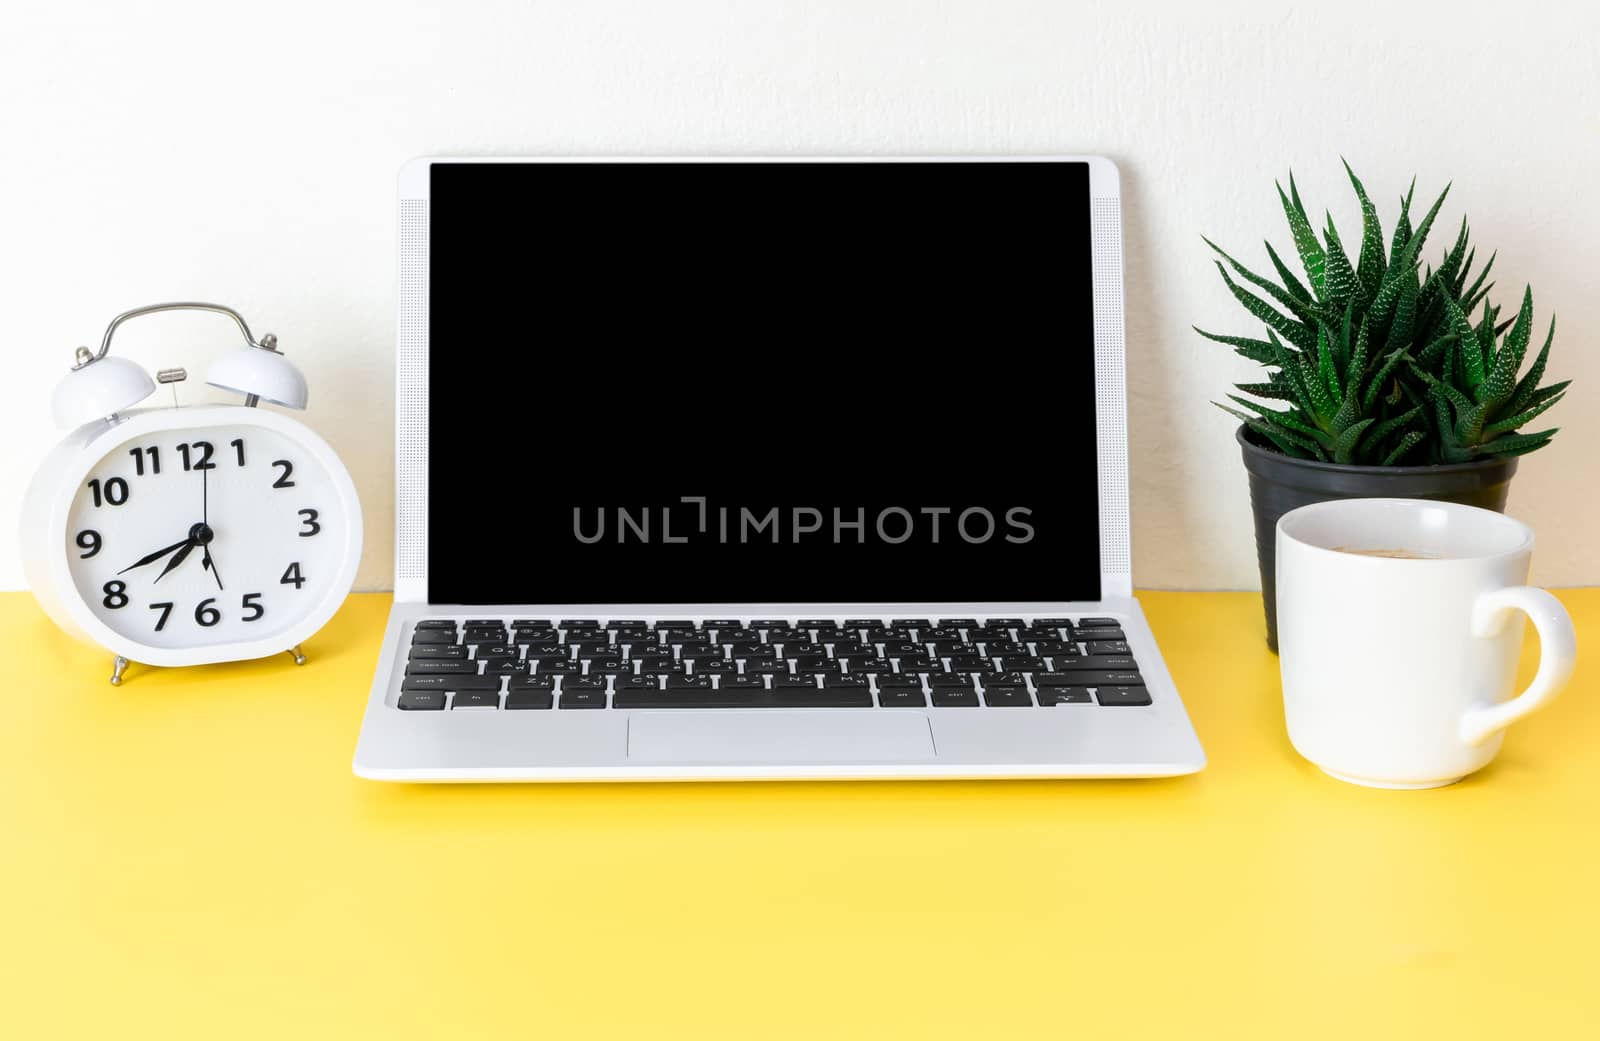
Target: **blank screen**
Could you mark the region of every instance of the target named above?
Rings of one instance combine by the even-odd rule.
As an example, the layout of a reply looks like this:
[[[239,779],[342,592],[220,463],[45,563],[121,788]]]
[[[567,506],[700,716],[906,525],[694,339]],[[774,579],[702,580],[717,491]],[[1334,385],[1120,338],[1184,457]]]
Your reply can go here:
[[[433,165],[430,228],[429,599],[436,603],[1092,601],[1100,596],[1088,166],[1075,162],[832,163],[526,163]]]

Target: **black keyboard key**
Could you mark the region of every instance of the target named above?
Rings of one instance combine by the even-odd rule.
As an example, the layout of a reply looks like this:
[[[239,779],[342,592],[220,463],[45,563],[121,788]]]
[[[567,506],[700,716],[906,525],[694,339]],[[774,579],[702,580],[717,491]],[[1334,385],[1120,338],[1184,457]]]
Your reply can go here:
[[[992,686],[1001,687],[1026,687],[1024,673],[1032,670],[1007,670],[980,674],[979,679],[983,686],[987,689]]]
[[[737,663],[732,660],[725,659],[703,660],[695,659],[692,665],[692,673],[698,675],[710,675],[731,674],[737,672]]]
[[[415,623],[415,628],[419,630],[428,629],[447,629],[453,631],[456,627],[456,622],[451,619],[424,619]]]
[[[1096,689],[1096,699],[1101,706],[1147,706],[1153,703],[1147,688],[1140,686],[1102,686]]]
[[[969,629],[976,628],[978,624],[975,619],[969,618],[940,618],[938,624],[942,627],[960,629]]]
[[[948,690],[952,691],[963,690],[971,691],[973,687],[973,681],[969,675],[953,673],[931,673],[927,674],[928,685],[936,690]]]
[[[497,659],[485,663],[484,674],[491,677],[521,675],[530,672],[533,667],[533,663],[521,661],[504,659]]]
[[[453,661],[418,660],[408,662],[406,675],[460,675],[477,674],[478,664],[472,661]]]
[[[783,676],[790,674],[789,663],[786,659],[769,658],[765,659],[745,659],[743,670],[746,674]]]
[[[1081,656],[1069,658],[1054,655],[1051,659],[1055,672],[1079,672],[1087,670],[1136,670],[1137,666],[1132,656],[1101,656],[1091,657]]]
[[[1089,655],[1130,655],[1131,651],[1127,642],[1120,640],[1113,640],[1109,641],[1086,641],[1085,646]]]
[[[703,628],[721,630],[735,630],[744,628],[744,623],[737,619],[708,619],[702,622]]]
[[[616,647],[608,644],[598,643],[584,644],[579,646],[575,655],[578,660],[591,660],[622,657],[622,651]]]
[[[467,647],[455,644],[423,644],[410,647],[409,658],[413,660],[420,659],[443,660],[465,660],[467,656]]]
[[[398,709],[406,711],[439,711],[445,708],[445,696],[444,692],[427,691],[402,693],[396,702]]]
[[[456,693],[451,705],[452,709],[499,709],[499,692],[485,691],[463,691]]]
[[[795,672],[812,672],[839,671],[839,665],[835,660],[821,654],[807,654],[796,657],[785,655],[785,657],[795,662]]]
[[[1125,633],[1119,628],[1106,628],[1102,629],[1074,630],[1073,634],[1075,639],[1083,641],[1095,641],[1126,640]]]
[[[1121,623],[1119,619],[1103,617],[1086,617],[1072,623],[1074,628],[1095,628],[1120,627]]]
[[[520,658],[520,648],[513,644],[481,644],[476,647],[475,659],[482,661],[493,659],[510,659],[514,660]]]
[[[407,692],[478,690],[498,690],[500,683],[500,677],[474,675],[456,676],[424,675],[426,676],[409,676],[403,679],[401,689]]]
[[[776,654],[776,646],[763,643],[757,641],[741,640],[728,643],[731,655],[735,658],[753,655],[758,656],[768,656]]]
[[[880,688],[878,696],[878,702],[881,707],[913,707],[920,708],[927,707],[927,700],[921,688],[896,687],[887,689]]]
[[[561,690],[563,694],[585,692],[603,692],[608,688],[605,678],[571,677],[566,677],[562,679]]]
[[[670,691],[708,691],[712,689],[712,680],[710,675],[702,674],[692,675],[672,675],[667,677],[666,689]]]
[[[546,690],[509,691],[505,698],[504,709],[509,710],[546,710],[551,709],[554,698],[553,694]]]
[[[511,642],[520,645],[554,645],[559,643],[559,635],[554,629],[529,629],[527,630],[515,630],[512,634]]]
[[[640,671],[644,672],[671,671],[679,671],[678,661],[670,655],[652,655],[636,659],[639,663]]]
[[[753,675],[722,675],[716,679],[716,689],[720,691],[735,691],[764,690],[766,686],[761,677]]]
[[[1027,707],[1033,705],[1033,701],[1026,687],[1020,686],[986,686],[983,695],[985,704],[994,707]]]
[[[588,661],[587,675],[608,675],[633,674],[635,670],[631,662],[619,657],[614,657],[592,659]]]
[[[922,656],[897,657],[899,671],[903,673],[936,672],[945,672],[941,660]]]
[[[907,641],[884,643],[881,649],[885,657],[922,656],[926,654],[926,646],[920,643]]]
[[[563,628],[573,628],[594,630],[599,628],[600,623],[595,619],[566,619],[558,621],[558,625]]]
[[[674,708],[693,709],[716,708],[855,708],[872,707],[872,698],[869,692],[852,690],[791,690],[741,691],[671,691],[658,693],[631,691],[619,692],[614,695],[614,707],[621,709],[663,709]]]
[[[990,659],[972,655],[970,656],[953,656],[948,659],[948,671],[956,673],[964,673],[988,671],[993,667]]]
[[[937,707],[975,707],[979,705],[978,695],[971,688],[964,690],[935,687],[931,693],[932,706]]]
[[[455,644],[457,640],[454,630],[436,629],[420,629],[413,632],[412,645],[433,644]]]
[[[546,646],[534,647],[530,646],[527,650],[524,660],[532,662],[571,661],[571,648],[563,646]]]
[[[754,619],[747,623],[748,627],[752,629],[777,629],[788,628],[790,624],[787,619]]]
[[[774,689],[814,689],[818,686],[814,674],[804,673],[788,675],[783,674],[775,675],[773,685]]]
[[[841,628],[848,629],[859,629],[875,627],[881,624],[881,619],[846,619],[842,624]]]
[[[1144,686],[1144,681],[1138,671],[1113,671],[1075,670],[1071,672],[1035,674],[1034,679],[1036,685],[1088,686],[1092,687],[1105,686]]]
[[[560,696],[559,709],[605,709],[607,702],[607,695],[602,691],[591,691],[584,690],[569,692],[563,691]]]
[[[999,664],[995,667],[998,671],[1009,672],[1020,672],[1029,673],[1046,671],[1046,665],[1044,659],[1009,656],[998,660]]]
[[[588,644],[609,642],[609,635],[604,630],[597,627],[590,627],[576,628],[569,626],[564,630],[567,643],[583,643]]]
[[[922,682],[920,676],[907,674],[879,674],[875,682],[880,690],[893,688],[922,690]]]
[[[1072,626],[1072,619],[1061,617],[1053,617],[1049,618],[1039,618],[1035,619],[1029,624],[1036,627],[1047,628],[1063,628]]]
[[[615,691],[657,691],[661,689],[660,677],[653,675],[639,675],[628,677],[621,677],[616,680]]]
[[[490,627],[499,626],[503,623],[498,619],[467,619],[464,624],[470,627]]]
[[[986,657],[1009,656],[1020,656],[1027,657],[1032,655],[1027,643],[1023,642],[997,640],[984,642],[983,653]]]
[[[548,619],[516,619],[511,624],[513,629],[546,629],[551,628],[551,621]]]
[[[1060,686],[1042,686],[1037,689],[1038,702],[1041,706],[1048,707],[1069,704],[1084,704],[1093,703],[1088,687]]]
[[[537,662],[537,671],[542,674],[553,675],[569,675],[582,673],[582,663],[566,659],[558,660],[541,660]]]
[[[547,674],[513,676],[509,681],[508,690],[513,691],[549,691],[554,689],[555,677]]]
[[[835,625],[835,619],[802,619],[796,623],[796,628],[801,629],[832,629]]]
[[[926,628],[931,627],[932,623],[929,619],[893,619],[890,624],[895,627]]]
[[[868,690],[868,681],[865,675],[846,675],[824,674],[822,678],[822,689],[827,690]]]
[[[1035,646],[1038,654],[1045,656],[1061,655],[1066,656],[1081,656],[1082,652],[1077,643],[1073,641],[1050,640],[1036,642]]]
[[[656,622],[654,627],[657,631],[668,631],[675,632],[690,631],[694,630],[695,625],[692,621],[686,620],[666,620]]]

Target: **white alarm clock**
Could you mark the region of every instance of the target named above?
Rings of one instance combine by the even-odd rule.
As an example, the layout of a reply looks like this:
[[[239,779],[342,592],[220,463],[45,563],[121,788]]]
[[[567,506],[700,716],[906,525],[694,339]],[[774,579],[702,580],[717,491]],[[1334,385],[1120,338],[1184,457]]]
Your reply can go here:
[[[286,652],[303,665],[302,643],[333,616],[352,586],[362,547],[362,516],[353,481],[329,445],[299,421],[255,406],[260,400],[302,410],[308,401],[305,379],[278,351],[270,333],[257,342],[239,313],[214,303],[172,303],[134,309],[112,320],[97,355],[79,347],[76,366],[57,388],[52,402],[57,424],[72,430],[41,464],[23,501],[22,543],[25,572],[40,605],[61,628],[114,654],[112,684],[118,684],[130,660],[156,666],[182,666],[259,658]],[[206,383],[245,395],[243,404],[129,409],[155,392],[156,382],[135,362],[107,356],[115,329],[131,317],[172,310],[200,310],[226,315],[237,323],[248,346],[222,357],[207,373]],[[158,372],[161,383],[181,381],[183,369]]]

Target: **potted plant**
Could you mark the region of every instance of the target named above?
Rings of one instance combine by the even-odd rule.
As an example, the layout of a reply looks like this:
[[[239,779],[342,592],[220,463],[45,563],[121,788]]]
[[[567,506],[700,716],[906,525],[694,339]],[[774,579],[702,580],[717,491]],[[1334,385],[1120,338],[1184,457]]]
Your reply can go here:
[[[1547,445],[1557,429],[1523,433],[1520,429],[1560,400],[1570,381],[1540,387],[1553,339],[1554,320],[1532,365],[1519,376],[1535,330],[1531,289],[1525,289],[1518,314],[1503,321],[1489,297],[1493,255],[1475,272],[1466,219],[1437,267],[1423,265],[1422,250],[1449,187],[1413,228],[1411,186],[1387,246],[1376,208],[1349,163],[1344,164],[1362,212],[1360,247],[1350,255],[1329,214],[1319,240],[1291,175],[1289,192],[1278,191],[1304,278],[1294,273],[1269,242],[1265,251],[1277,278],[1258,275],[1207,239],[1228,290],[1263,328],[1263,336],[1238,336],[1195,330],[1267,368],[1263,381],[1239,384],[1223,408],[1242,422],[1236,433],[1249,479],[1269,644],[1276,651],[1274,531],[1280,515],[1303,504],[1339,498],[1388,497],[1441,499],[1502,511],[1519,456]]]

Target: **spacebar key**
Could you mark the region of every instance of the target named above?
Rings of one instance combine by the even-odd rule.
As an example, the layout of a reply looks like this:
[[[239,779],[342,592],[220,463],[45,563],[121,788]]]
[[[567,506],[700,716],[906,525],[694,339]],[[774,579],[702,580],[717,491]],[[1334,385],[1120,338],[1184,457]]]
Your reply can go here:
[[[800,708],[869,708],[873,706],[871,694],[866,691],[808,689],[773,689],[757,691],[730,690],[725,692],[684,690],[648,691],[620,690],[613,693],[613,709]]]

